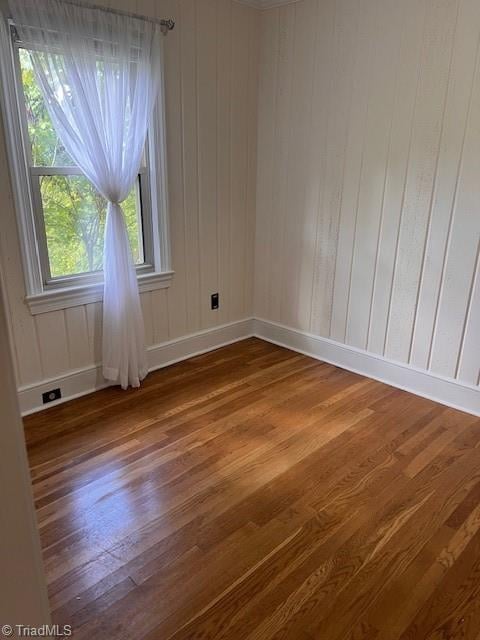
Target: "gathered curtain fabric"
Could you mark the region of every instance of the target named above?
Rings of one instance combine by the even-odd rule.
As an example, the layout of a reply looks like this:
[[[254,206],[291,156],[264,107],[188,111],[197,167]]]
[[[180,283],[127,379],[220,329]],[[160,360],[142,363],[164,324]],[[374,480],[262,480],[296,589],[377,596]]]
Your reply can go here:
[[[106,379],[119,383],[122,387],[137,386],[148,373],[143,322],[137,280],[121,203],[128,195],[137,177],[142,159],[148,127],[159,88],[162,58],[160,25],[145,20],[89,7],[84,7],[57,0],[10,0],[11,13],[21,41],[29,52],[36,79],[40,87],[56,132],[67,151],[85,175],[108,202],[104,246],[103,353],[103,374]]]

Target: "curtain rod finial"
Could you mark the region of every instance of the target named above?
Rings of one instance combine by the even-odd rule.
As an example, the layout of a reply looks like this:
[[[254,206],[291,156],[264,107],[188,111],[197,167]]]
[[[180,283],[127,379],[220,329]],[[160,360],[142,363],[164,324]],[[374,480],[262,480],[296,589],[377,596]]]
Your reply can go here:
[[[161,20],[161,29],[162,33],[166,35],[169,31],[173,30],[175,26],[175,21],[172,19],[164,19],[166,20]]]

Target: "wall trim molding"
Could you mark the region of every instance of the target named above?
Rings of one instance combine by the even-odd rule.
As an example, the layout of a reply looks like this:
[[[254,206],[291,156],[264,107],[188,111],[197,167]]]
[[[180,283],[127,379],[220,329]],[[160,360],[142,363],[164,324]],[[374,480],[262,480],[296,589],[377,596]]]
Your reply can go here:
[[[69,287],[53,288],[40,294],[35,294],[31,296],[26,296],[25,301],[29,308],[31,314],[34,315],[93,303],[103,301],[104,289],[104,281],[100,281],[87,284]],[[174,271],[168,271],[166,272],[149,272],[137,275],[138,287],[140,293],[146,292],[169,287],[174,276]]]
[[[301,0],[234,0],[237,2],[260,10],[264,10],[276,8],[285,5],[293,4],[298,2]]]
[[[253,336],[339,367],[474,415],[480,416],[480,388],[452,379],[441,376],[318,336],[273,322],[256,318],[248,318],[194,333],[186,336],[148,347],[149,371],[153,371]],[[21,410],[23,416],[51,407],[106,387],[110,384],[103,379],[100,365],[72,371],[63,375],[20,387],[18,391]],[[62,388],[62,400],[42,405],[42,393],[56,387]]]
[[[376,380],[395,387],[480,417],[480,388],[413,367],[325,338],[262,319],[255,319],[253,332],[256,337]]]
[[[148,351],[149,371],[153,371],[173,364],[180,361],[202,354],[253,336],[253,318],[248,318],[190,334],[186,336],[149,347]],[[102,376],[100,364],[71,371],[63,375],[18,388],[19,400],[22,416],[37,412],[104,388],[111,385]],[[62,393],[61,400],[42,405],[42,393],[60,386]]]

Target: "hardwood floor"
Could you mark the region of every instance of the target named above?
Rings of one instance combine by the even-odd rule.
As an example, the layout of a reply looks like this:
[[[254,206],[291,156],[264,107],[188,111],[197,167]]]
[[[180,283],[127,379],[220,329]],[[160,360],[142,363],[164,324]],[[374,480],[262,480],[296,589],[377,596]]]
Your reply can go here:
[[[184,640],[188,639],[265,640],[269,638],[299,640],[480,638],[480,423],[479,419],[253,338],[151,374],[140,390],[107,389],[27,418],[25,426],[54,622],[74,625],[74,639]]]

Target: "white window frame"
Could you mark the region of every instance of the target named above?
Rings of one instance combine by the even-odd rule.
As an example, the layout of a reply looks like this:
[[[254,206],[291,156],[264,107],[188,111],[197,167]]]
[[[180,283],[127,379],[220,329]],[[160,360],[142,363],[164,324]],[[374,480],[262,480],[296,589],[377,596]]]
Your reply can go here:
[[[36,190],[30,176],[46,172],[44,167],[30,167],[28,160],[29,146],[27,125],[22,120],[22,109],[23,89],[18,66],[18,57],[14,41],[11,22],[0,12],[0,76],[3,89],[1,99],[7,146],[17,217],[26,290],[25,300],[33,315],[103,300],[103,276],[102,272],[81,274],[46,280],[46,242],[39,237],[44,231],[43,217],[38,215],[39,203],[34,202]],[[171,268],[168,211],[165,128],[164,80],[162,71],[159,94],[147,140],[147,167],[142,167],[140,171],[144,242],[148,264],[138,265],[137,274],[140,292],[168,287],[174,274]],[[76,168],[54,168],[52,174],[76,173]]]

